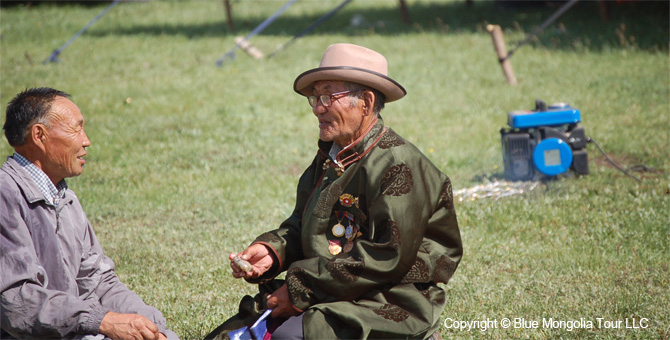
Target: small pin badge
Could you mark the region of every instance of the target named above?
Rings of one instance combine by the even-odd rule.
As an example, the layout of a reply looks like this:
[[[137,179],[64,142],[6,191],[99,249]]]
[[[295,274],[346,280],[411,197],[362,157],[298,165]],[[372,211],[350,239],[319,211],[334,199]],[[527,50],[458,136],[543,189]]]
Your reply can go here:
[[[345,193],[341,195],[339,199],[341,205],[345,207],[351,207],[355,204],[357,203],[357,198],[350,194]]]

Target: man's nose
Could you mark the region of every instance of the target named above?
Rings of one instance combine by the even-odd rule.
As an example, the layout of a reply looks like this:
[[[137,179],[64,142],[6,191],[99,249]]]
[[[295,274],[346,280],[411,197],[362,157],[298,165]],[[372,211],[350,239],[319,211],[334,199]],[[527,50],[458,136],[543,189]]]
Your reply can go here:
[[[85,147],[87,147],[91,145],[91,143],[89,139],[85,133],[84,134],[84,138],[82,146]]]
[[[327,112],[327,108],[322,104],[320,100],[318,100],[316,104],[317,105],[313,107],[312,110],[315,116],[318,116],[326,112]]]

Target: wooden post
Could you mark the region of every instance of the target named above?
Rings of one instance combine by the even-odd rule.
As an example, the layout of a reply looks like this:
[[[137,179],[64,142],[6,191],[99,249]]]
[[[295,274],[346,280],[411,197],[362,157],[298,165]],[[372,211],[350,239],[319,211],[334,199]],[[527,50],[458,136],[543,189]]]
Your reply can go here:
[[[240,36],[234,38],[236,45],[237,45],[251,56],[256,59],[260,59],[264,58],[264,54],[247,40]]]
[[[610,19],[610,12],[609,8],[610,6],[608,2],[604,0],[598,0],[600,14],[601,16],[601,20],[604,22],[608,22]]]
[[[224,0],[224,6],[226,14],[227,22],[228,29],[232,32],[234,31],[234,25],[231,10],[230,0]]]
[[[517,85],[517,80],[513,71],[512,66],[510,62],[507,58],[507,52],[501,28],[499,25],[487,25],[487,29],[491,34],[493,42],[494,47],[497,53],[498,59],[500,61],[503,72],[507,80],[508,84],[513,85]]]
[[[409,11],[405,2],[405,0],[399,0],[399,5],[402,19],[403,23],[408,25],[411,24],[411,20],[410,18]]]

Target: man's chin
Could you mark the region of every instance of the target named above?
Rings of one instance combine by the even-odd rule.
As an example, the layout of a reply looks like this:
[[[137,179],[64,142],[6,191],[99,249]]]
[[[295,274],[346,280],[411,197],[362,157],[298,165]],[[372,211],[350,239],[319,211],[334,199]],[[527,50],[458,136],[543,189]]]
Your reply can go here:
[[[82,165],[79,169],[74,170],[68,177],[74,177],[78,176],[82,174],[85,167],[85,166]]]
[[[333,141],[333,136],[331,134],[323,133],[323,132],[319,134],[319,138],[323,141],[328,142]]]

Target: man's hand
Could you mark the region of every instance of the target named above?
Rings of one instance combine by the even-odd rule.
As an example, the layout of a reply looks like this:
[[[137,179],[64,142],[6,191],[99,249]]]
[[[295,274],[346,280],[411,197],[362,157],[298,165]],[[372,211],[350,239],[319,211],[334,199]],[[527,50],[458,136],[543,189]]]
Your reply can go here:
[[[112,312],[108,312],[103,319],[98,331],[111,339],[118,340],[166,340],[165,334],[159,333],[158,328],[154,323],[142,315],[134,314],[125,314]]]
[[[254,244],[249,247],[239,254],[232,253],[228,256],[231,262],[230,265],[233,271],[232,275],[236,278],[243,278],[247,279],[259,277],[272,267],[275,258],[270,254],[270,250],[265,245],[259,244]],[[248,261],[253,266],[253,270],[249,272],[245,272],[232,262],[237,255],[244,260]]]
[[[292,304],[289,297],[288,288],[286,284],[284,284],[278,289],[270,295],[268,297],[267,304],[268,308],[272,308],[274,309],[271,314],[271,317],[276,318],[287,318],[293,316],[298,315],[302,312]]]

